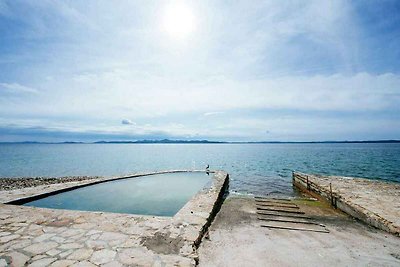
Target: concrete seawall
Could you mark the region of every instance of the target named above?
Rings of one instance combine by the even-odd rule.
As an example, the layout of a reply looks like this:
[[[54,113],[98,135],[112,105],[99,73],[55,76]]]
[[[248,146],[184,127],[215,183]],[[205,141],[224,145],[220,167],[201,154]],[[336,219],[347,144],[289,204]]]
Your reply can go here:
[[[323,176],[306,174],[297,172],[293,172],[293,184],[302,191],[329,202],[333,206],[362,221],[379,229],[386,231],[400,237],[400,208],[399,204],[400,194],[400,184],[359,178],[334,176]]]

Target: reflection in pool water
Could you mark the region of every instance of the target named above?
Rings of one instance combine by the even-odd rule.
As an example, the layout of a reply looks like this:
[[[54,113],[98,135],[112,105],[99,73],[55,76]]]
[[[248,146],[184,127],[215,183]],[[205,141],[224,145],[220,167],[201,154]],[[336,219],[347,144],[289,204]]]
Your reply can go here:
[[[107,182],[81,188],[47,197],[24,204],[26,206],[89,211],[98,211],[161,216],[174,216],[189,200],[193,196],[206,185],[207,182],[212,179],[204,173],[167,173],[126,179]]]

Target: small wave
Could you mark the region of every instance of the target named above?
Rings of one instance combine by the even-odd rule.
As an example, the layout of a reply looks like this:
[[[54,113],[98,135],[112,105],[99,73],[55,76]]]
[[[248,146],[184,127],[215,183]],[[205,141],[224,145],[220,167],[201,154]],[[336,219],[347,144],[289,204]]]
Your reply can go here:
[[[251,196],[251,197],[255,196],[255,195],[251,193],[241,192],[233,191],[228,192],[231,194],[229,195],[244,196]]]

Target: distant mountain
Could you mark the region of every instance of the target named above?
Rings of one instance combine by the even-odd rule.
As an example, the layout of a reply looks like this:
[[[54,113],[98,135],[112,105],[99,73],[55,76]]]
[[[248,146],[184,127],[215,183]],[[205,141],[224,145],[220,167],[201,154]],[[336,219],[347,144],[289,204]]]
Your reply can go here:
[[[260,144],[264,143],[271,144],[312,144],[317,143],[315,144],[332,143],[400,143],[400,140],[376,140],[356,141],[350,141],[344,140],[346,141],[270,141],[242,142],[243,143],[251,143]]]
[[[14,142],[0,142],[0,144],[325,144],[348,143],[400,143],[400,140],[378,140],[356,141],[294,141],[239,141],[235,142],[227,141],[221,141],[199,140],[179,140],[163,139],[161,140],[146,140],[124,141],[107,141],[85,142],[72,141],[58,142],[38,142],[34,141]]]
[[[93,142],[96,144],[209,144],[228,143],[226,142],[215,141],[203,140],[177,140],[164,139],[160,140],[147,140],[127,141],[101,141]]]

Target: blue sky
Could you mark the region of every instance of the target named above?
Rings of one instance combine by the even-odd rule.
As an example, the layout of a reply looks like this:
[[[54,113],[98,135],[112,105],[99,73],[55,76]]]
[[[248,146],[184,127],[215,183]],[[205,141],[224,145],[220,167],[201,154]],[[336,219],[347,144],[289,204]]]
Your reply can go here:
[[[36,1],[0,0],[0,141],[77,141],[155,139],[164,138],[245,141],[275,140],[288,141],[400,139],[400,3],[396,1],[171,1]]]

